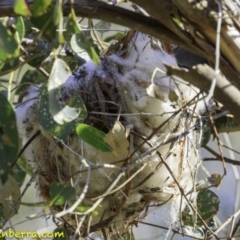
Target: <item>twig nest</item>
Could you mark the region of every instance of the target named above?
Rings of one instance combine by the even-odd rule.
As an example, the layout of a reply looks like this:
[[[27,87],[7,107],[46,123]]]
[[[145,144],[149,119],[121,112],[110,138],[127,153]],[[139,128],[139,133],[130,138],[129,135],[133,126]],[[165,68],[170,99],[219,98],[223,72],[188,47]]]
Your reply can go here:
[[[184,195],[192,189],[199,160],[197,135],[194,131],[199,117],[198,113],[203,110],[204,103],[200,101],[199,91],[181,79],[166,76],[164,63],[176,65],[175,57],[163,51],[161,43],[150,37],[140,33],[130,32],[121,49],[116,53],[103,58],[100,65],[96,66],[90,62],[80,67],[65,83],[62,87],[62,100],[66,100],[76,94],[81,96],[88,111],[88,115],[85,122],[106,133],[105,141],[112,147],[112,152],[103,152],[84,142],[74,133],[69,135],[67,143],[63,143],[52,136],[39,125],[37,116],[35,112],[37,103],[41,99],[35,99],[38,95],[37,88],[31,87],[28,94],[17,108],[18,123],[23,146],[37,130],[41,130],[41,135],[32,142],[25,152],[25,156],[38,173],[37,184],[40,195],[49,200],[49,186],[53,181],[74,186],[77,196],[81,198],[80,205],[87,207],[81,212],[73,211],[67,215],[60,211],[67,209],[73,204],[69,202],[63,207],[53,207],[53,211],[67,227],[74,230],[79,229],[81,235],[85,235],[89,232],[101,231],[104,236],[115,234],[121,235],[127,232],[132,225],[146,216],[152,207],[168,204],[174,208],[175,215],[169,212],[169,216],[163,216],[173,222],[177,220],[180,207],[184,202]]]

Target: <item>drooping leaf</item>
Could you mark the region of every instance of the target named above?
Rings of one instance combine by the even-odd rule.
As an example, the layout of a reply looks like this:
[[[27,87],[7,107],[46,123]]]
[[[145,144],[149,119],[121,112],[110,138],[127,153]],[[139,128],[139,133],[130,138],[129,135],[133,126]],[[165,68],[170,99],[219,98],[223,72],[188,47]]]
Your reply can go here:
[[[107,143],[104,140],[104,139],[106,135],[105,133],[89,125],[85,124],[79,124],[76,128],[76,132],[78,136],[86,142],[91,145],[98,150],[102,151],[103,152],[112,152],[113,150],[111,146]]]
[[[197,196],[197,210],[200,215],[205,222],[208,223],[217,213],[219,209],[220,201],[218,197],[215,193],[208,189],[200,190]],[[202,221],[198,217],[196,223],[193,221],[195,213],[187,206],[186,206],[182,213],[182,220],[184,224],[184,225],[193,226],[194,226],[195,223],[198,227],[203,225]]]
[[[16,180],[19,185],[19,187],[21,187],[24,181],[26,176],[26,172],[21,168],[20,168],[18,164],[15,164],[12,169],[11,174]]]
[[[80,66],[82,61],[82,65],[83,64],[91,60],[90,56],[89,55],[85,49],[84,50],[84,46],[81,42],[80,37],[79,39],[79,34],[74,34],[71,39],[70,44],[70,46],[76,59],[80,61]]]
[[[1,108],[0,115],[0,157],[1,155],[0,168],[1,170],[0,177],[3,183],[7,180],[7,178],[11,164],[15,161],[17,157],[18,147],[18,133],[16,124],[16,120],[15,113],[11,105],[7,99],[6,98],[6,97],[1,94],[0,95],[0,110]]]
[[[0,219],[1,220],[0,224],[2,224],[5,220],[10,218],[14,216],[17,212],[21,203],[17,202],[20,199],[21,195],[20,188],[16,180],[10,175],[9,174],[8,179],[4,184],[0,185],[0,193],[1,191],[0,198],[0,215],[2,214],[5,216],[0,216]]]
[[[80,32],[80,33],[73,35],[72,39],[71,40],[71,47],[74,52],[84,59],[88,61],[91,59],[97,66],[100,62],[100,60],[92,42],[82,33],[84,32]]]
[[[26,159],[20,157],[17,162],[17,164],[22,170],[23,171],[29,175],[32,176],[33,172],[33,170],[31,166],[26,160]]]
[[[41,83],[43,82],[43,78],[42,74],[41,74],[36,70],[27,70],[23,76],[21,80],[20,85],[17,89],[16,92],[16,94],[20,94],[29,87],[29,84],[24,84],[27,83],[33,83],[38,84],[36,83]]]
[[[31,13],[29,9],[27,4],[26,4],[25,0],[15,0],[14,7],[14,12],[19,15],[26,16],[24,17],[31,16]]]
[[[14,34],[4,26],[2,22],[0,20],[0,34],[1,38],[0,45],[0,70],[4,66],[6,62],[11,61],[15,61],[16,57],[17,59],[19,55],[19,50],[17,41],[15,38]]]
[[[47,11],[43,14],[38,16],[34,16],[34,14],[30,19],[33,25],[36,27],[40,30],[41,30],[41,36],[43,36],[46,40],[51,42],[55,44],[55,48],[56,47],[58,46],[57,41],[57,36],[58,34],[56,26],[54,23],[54,7],[55,6],[51,5],[47,8]]]
[[[36,68],[40,66],[45,59],[49,56],[52,50],[51,46],[47,41],[40,39],[42,40],[39,40],[35,41],[33,45],[27,47],[26,49],[28,53],[28,54],[25,59],[26,62],[31,66]]]
[[[81,102],[81,98],[76,96],[69,100],[72,104],[73,107],[70,107],[60,100],[61,98],[61,88],[62,86],[71,74],[71,72],[68,66],[64,61],[60,59],[56,59],[53,65],[53,67],[48,81],[49,101],[49,110],[53,117],[53,118],[57,123],[62,124],[70,122],[78,118],[82,110],[86,112],[83,102]],[[75,107],[73,106],[77,104],[80,104],[80,109],[79,107]]]
[[[114,34],[109,36],[104,39],[104,42],[109,42],[113,40],[115,41],[119,41],[119,40],[123,39],[123,37],[127,34],[124,33],[118,32]]]
[[[77,19],[74,11],[73,10],[72,8],[71,11],[69,15],[68,16],[66,27],[66,32],[65,30],[64,35],[66,39],[69,42],[70,41],[72,36],[74,35],[72,34],[76,34],[80,33],[80,31],[79,27],[77,23]]]
[[[47,131],[57,138],[66,142],[67,138],[71,132],[73,132],[76,126],[79,122],[83,122],[84,118],[86,117],[87,113],[86,109],[82,102],[81,98],[78,96],[73,96],[74,100],[75,101],[69,101],[73,104],[72,107],[73,107],[81,109],[81,113],[80,116],[73,121],[66,123],[62,124],[62,125],[55,122],[50,112],[49,111],[49,94],[46,86],[44,85],[43,85],[40,90],[40,94],[41,100],[38,107],[37,112],[38,116],[38,120],[42,127]]]
[[[228,129],[227,131],[228,128],[232,128],[238,126],[238,124],[235,120],[233,116],[229,114],[230,115],[223,116],[214,120],[214,123],[217,129],[224,129],[222,128],[226,129],[226,131],[227,133]]]
[[[25,25],[22,17],[18,17],[17,16],[15,25],[16,29],[16,33],[14,34],[17,34],[19,39],[19,41],[21,41],[25,35]]]
[[[211,133],[211,127],[208,125],[206,125],[202,127],[202,132],[201,143],[201,147],[208,145],[206,144],[210,141]]]
[[[41,36],[42,36],[47,40],[52,43],[52,44],[56,49],[60,43],[61,44],[65,42],[63,35],[62,28],[63,18],[61,1],[56,1],[55,4],[50,4],[49,1],[46,1],[46,4],[44,3],[42,10],[36,14],[34,13],[35,9],[37,12],[37,7],[33,9],[30,9],[33,11],[33,15],[30,19],[33,24],[40,30],[41,30]],[[38,4],[41,4],[42,1],[38,0]]]
[[[66,186],[56,182],[52,182],[50,186],[50,193],[51,201],[50,206],[55,205],[62,205],[67,201],[71,199],[75,199],[76,195],[76,191],[74,187],[70,186]]]
[[[34,0],[30,7],[31,11],[33,17],[38,17],[44,15],[46,13],[47,13],[49,7],[52,1],[50,0]]]
[[[0,56],[0,76],[5,75],[15,70],[21,66],[22,66],[22,62],[17,58],[7,59],[3,64],[2,66],[1,63],[1,53]]]
[[[53,22],[54,20],[54,25],[57,26],[60,22],[63,16],[62,9],[62,0],[58,0],[55,5],[54,11]]]
[[[214,233],[218,228],[218,226],[216,221],[212,218],[212,220],[211,218],[207,224],[207,225]],[[202,238],[203,237],[210,235],[210,233],[208,229],[203,225],[202,226],[197,228],[197,230],[202,234]]]
[[[58,0],[55,5],[53,19],[54,25],[58,28],[56,29],[57,33],[57,37],[58,41],[59,44],[63,44],[65,41],[63,34],[63,19],[62,4],[62,0]]]
[[[2,229],[3,225],[3,224],[6,220],[4,212],[4,207],[0,202],[0,226]]]

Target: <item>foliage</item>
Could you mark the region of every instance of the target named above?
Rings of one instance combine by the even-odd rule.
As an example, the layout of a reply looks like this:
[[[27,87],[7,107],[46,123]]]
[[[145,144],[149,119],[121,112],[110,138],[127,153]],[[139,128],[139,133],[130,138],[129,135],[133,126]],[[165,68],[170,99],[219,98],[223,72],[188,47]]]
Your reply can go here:
[[[0,170],[1,186],[0,209],[0,223],[2,227],[18,210],[20,203],[20,188],[27,174],[33,176],[33,172],[30,165],[18,154],[20,152],[16,119],[13,106],[17,96],[19,105],[29,85],[38,85],[40,94],[37,111],[37,117],[41,127],[62,143],[66,143],[70,134],[74,132],[84,141],[102,152],[116,152],[106,140],[106,133],[89,125],[84,122],[88,115],[85,104],[81,97],[77,95],[68,99],[62,99],[61,88],[68,77],[74,72],[76,67],[91,59],[97,66],[100,62],[100,56],[112,41],[123,39],[124,34],[120,31],[105,37],[103,32],[111,29],[111,24],[105,21],[99,21],[94,27],[99,31],[86,32],[80,25],[73,7],[66,15],[62,8],[62,1],[56,1],[56,5],[50,0],[36,0],[30,6],[24,0],[15,1],[14,10],[16,18],[5,17],[0,19],[0,77],[10,73],[9,81],[6,85],[0,81],[1,90],[7,88],[7,98],[0,92]],[[220,200],[217,195],[210,190],[204,189],[197,194],[196,210],[201,217],[208,226],[214,226],[214,218],[219,208]],[[73,202],[78,197],[74,187],[54,182],[49,188],[51,201],[43,206],[62,206],[67,202]],[[203,221],[187,205],[181,215],[184,226],[203,227]],[[214,120],[215,128],[222,129],[238,128],[238,121],[231,115],[227,115]],[[207,146],[213,130],[209,119],[202,121],[203,126],[198,129],[203,135],[201,146]],[[29,70],[16,83],[16,89],[11,89],[11,74],[27,64],[35,69]],[[221,182],[221,175],[211,175],[212,185],[219,187]],[[90,207],[80,203],[76,210],[80,212],[86,212]],[[135,239],[131,230],[126,234],[126,239]],[[173,17],[173,21],[180,28],[183,22]],[[14,206],[13,210],[9,206],[10,197]],[[62,228],[58,228],[54,231],[66,231]],[[97,209],[91,213],[97,215]],[[87,27],[93,27],[92,23]],[[126,43],[121,40],[122,45]],[[9,192],[10,188],[15,190]]]

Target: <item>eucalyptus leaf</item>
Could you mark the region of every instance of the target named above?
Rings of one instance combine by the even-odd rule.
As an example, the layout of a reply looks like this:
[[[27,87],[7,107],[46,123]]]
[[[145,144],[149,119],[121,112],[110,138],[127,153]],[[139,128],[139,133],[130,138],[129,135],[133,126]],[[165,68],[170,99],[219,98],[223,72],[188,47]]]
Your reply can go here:
[[[15,0],[14,7],[14,12],[19,15],[25,16],[26,17],[31,15],[31,13],[29,9],[27,4],[26,4],[25,0]]]
[[[208,223],[217,213],[219,209],[220,201],[219,197],[213,192],[209,189],[205,189],[200,191],[199,192],[197,196],[197,210],[200,215],[205,222]],[[196,223],[193,221],[195,212],[187,206],[186,206],[182,213],[182,220],[184,224],[185,225],[190,226],[194,226],[195,224],[200,227],[203,225],[202,221],[198,217]]]
[[[18,167],[21,169],[22,169],[22,171],[31,176],[33,175],[33,170],[31,166],[26,159],[20,157],[17,162]]]
[[[81,109],[81,113],[79,117],[73,121],[66,123],[62,124],[62,125],[55,122],[50,112],[49,111],[49,96],[47,88],[44,84],[40,89],[40,99],[41,99],[37,110],[38,120],[42,127],[47,131],[57,138],[65,142],[66,142],[68,135],[73,132],[76,126],[79,122],[83,122],[84,118],[86,117],[87,113],[86,109],[80,97],[78,96],[73,96],[73,100],[70,100],[70,104],[75,107],[79,107]]]
[[[19,186],[20,187],[21,187],[24,181],[26,176],[26,172],[21,168],[20,168],[18,164],[15,164],[12,169],[11,174],[16,180]]]
[[[100,62],[100,60],[96,51],[94,47],[94,44],[84,35],[82,31],[80,33],[73,35],[73,37],[71,41],[71,46],[74,52],[75,52],[83,58],[87,60],[87,61],[91,59],[97,66]],[[86,52],[88,56],[87,58],[86,56]]]
[[[20,58],[9,58],[11,59],[7,59],[1,66],[1,58],[0,61],[0,76],[5,75],[15,70],[21,66],[22,66],[22,62],[18,59]],[[0,51],[1,53],[1,49]]]
[[[106,136],[107,135],[103,132],[89,125],[85,124],[79,124],[76,128],[76,132],[78,136],[86,142],[91,145],[98,150],[102,151],[103,152],[112,152],[113,150],[111,146],[103,140]]]
[[[11,164],[15,161],[16,161],[18,150],[18,133],[17,129],[15,113],[11,104],[6,98],[6,97],[1,94],[0,95],[0,110],[1,108],[0,115],[0,157],[1,155],[0,168],[1,170],[0,177],[3,183],[7,180],[8,172],[9,174]]]
[[[76,34],[80,33],[80,30],[77,22],[77,18],[73,9],[71,9],[71,11],[69,15],[68,16],[66,27],[66,31],[64,31],[64,34],[63,32],[65,38],[67,42],[70,42],[73,35]]]
[[[43,81],[42,76],[37,70],[27,70],[23,76],[19,85],[19,86],[16,91],[16,94],[20,94],[24,91],[29,87],[29,84],[25,84],[28,83],[36,83],[34,84],[41,83]]]
[[[70,186],[66,186],[56,182],[52,182],[50,186],[50,193],[51,201],[50,206],[55,205],[62,205],[67,201],[71,199],[75,199],[76,197],[76,191],[74,187]]]
[[[18,44],[14,34],[10,33],[12,32],[6,28],[0,20],[0,34],[1,38],[0,45],[0,69],[3,68],[3,67],[7,61],[15,61],[16,58],[18,58],[20,52],[19,51]]]
[[[53,117],[54,121],[56,121],[58,124],[62,124],[70,122],[78,118],[84,106],[83,102],[79,104],[81,104],[81,108],[69,107],[69,106],[64,103],[66,102],[61,101],[61,88],[67,79],[71,74],[71,72],[68,66],[64,61],[60,59],[56,59],[53,65],[53,67],[48,81],[49,101],[49,110]],[[75,102],[77,103],[81,102],[81,98],[79,97],[78,97],[78,101]],[[70,101],[75,101],[73,97]]]
[[[118,32],[114,34],[109,36],[104,39],[104,42],[117,41],[122,40],[120,39],[124,39],[122,38],[127,34],[120,32]]]
[[[33,17],[38,17],[44,15],[46,13],[47,13],[49,7],[52,2],[51,0],[34,0],[30,7]]]
[[[19,184],[17,182],[15,178],[10,175],[9,174],[8,179],[4,184],[0,184],[0,193],[1,191],[0,200],[0,220],[1,220],[0,224],[1,224],[6,221],[5,220],[10,218],[14,216],[17,212],[20,206],[20,202],[16,202],[20,199],[21,195]]]
[[[25,25],[22,17],[18,17],[17,16],[15,25],[16,29],[16,33],[14,33],[18,35],[19,41],[20,41],[24,38],[25,34]]]
[[[59,32],[57,31],[57,27],[54,22],[54,7],[53,5],[49,5],[51,6],[47,7],[46,11],[44,14],[35,16],[35,14],[34,13],[32,17],[30,17],[30,19],[34,26],[41,30],[41,36],[42,36],[47,40],[53,43],[55,47],[58,47],[58,36]]]

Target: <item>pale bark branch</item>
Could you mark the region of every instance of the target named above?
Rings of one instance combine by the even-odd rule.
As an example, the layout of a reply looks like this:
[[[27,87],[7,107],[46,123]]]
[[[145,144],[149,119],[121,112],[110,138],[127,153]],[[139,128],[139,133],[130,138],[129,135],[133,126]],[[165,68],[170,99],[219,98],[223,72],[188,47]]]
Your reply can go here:
[[[200,64],[190,69],[181,68],[167,65],[165,65],[167,69],[167,73],[170,75],[175,75],[184,79],[200,89],[205,92],[208,92],[215,74],[213,69],[209,66],[205,64],[203,65]],[[216,88],[214,94],[214,98],[225,106],[225,108],[229,110],[234,116],[236,121],[240,124],[240,91],[228,81],[224,76],[218,75],[217,80]]]

